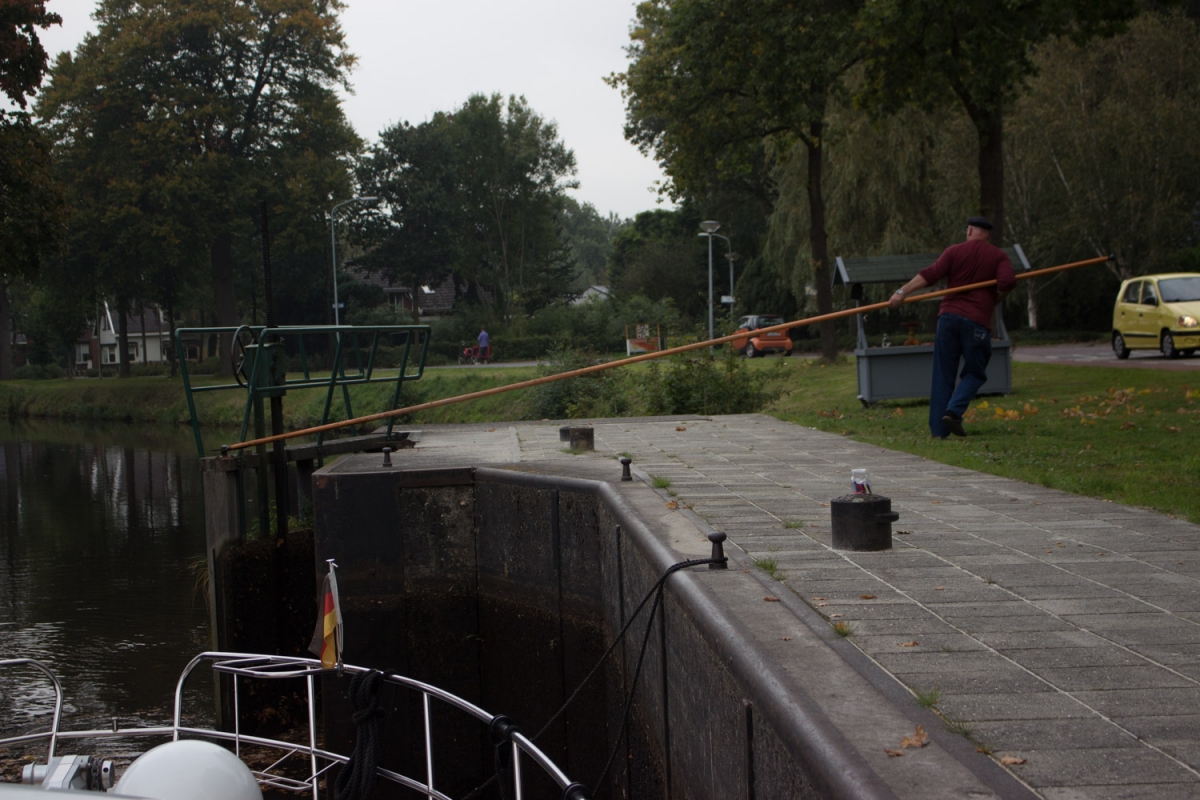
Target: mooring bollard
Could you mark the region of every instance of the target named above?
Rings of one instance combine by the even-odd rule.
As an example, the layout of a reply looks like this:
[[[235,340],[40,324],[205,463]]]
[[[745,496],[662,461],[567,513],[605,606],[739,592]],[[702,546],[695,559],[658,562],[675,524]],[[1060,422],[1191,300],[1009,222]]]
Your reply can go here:
[[[874,551],[892,549],[891,523],[898,520],[899,514],[891,510],[890,499],[880,495],[859,493],[831,499],[832,535],[832,545],[835,550]]]
[[[569,430],[569,445],[570,449],[578,451],[594,451],[594,429],[590,427],[571,427]]]
[[[382,466],[387,467],[391,467],[392,465],[391,457],[392,449],[391,447],[382,447],[383,459]]]
[[[623,457],[618,460],[622,466],[621,482],[627,482],[632,481],[631,468],[630,470],[631,460],[629,457]]]
[[[710,570],[719,569],[727,569],[728,565],[728,560],[723,551],[723,543],[727,538],[726,532],[718,531],[714,531],[706,536],[712,544],[711,560],[721,563],[710,563],[708,566]]]

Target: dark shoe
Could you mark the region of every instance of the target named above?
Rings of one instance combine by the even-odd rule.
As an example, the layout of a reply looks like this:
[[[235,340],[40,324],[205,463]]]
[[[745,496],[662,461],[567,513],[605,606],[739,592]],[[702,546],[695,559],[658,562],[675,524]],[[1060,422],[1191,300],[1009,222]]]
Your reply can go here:
[[[962,419],[950,413],[943,416],[942,421],[950,431],[952,433],[957,436],[965,436],[966,434],[962,424]]]

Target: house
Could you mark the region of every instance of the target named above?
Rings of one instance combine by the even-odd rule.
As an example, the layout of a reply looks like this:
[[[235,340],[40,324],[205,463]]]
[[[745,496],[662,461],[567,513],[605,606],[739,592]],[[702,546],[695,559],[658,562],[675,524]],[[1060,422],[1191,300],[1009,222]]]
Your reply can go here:
[[[571,305],[578,305],[593,301],[599,301],[608,299],[610,295],[610,291],[609,287],[597,285],[590,285],[571,300]]]
[[[163,312],[156,307],[148,306],[143,309],[140,315],[127,315],[128,348],[125,358],[131,363],[168,362],[171,343],[171,333]],[[101,366],[116,366],[122,359],[118,346],[119,321],[105,300],[99,309],[98,320],[76,341],[74,365],[77,371],[84,371]]]
[[[455,279],[451,274],[436,285],[419,285],[415,292],[412,288],[395,282],[382,271],[373,273],[349,263],[348,271],[360,282],[379,287],[384,293],[390,307],[410,311],[416,308],[420,319],[432,319],[448,315],[454,311],[456,297]]]

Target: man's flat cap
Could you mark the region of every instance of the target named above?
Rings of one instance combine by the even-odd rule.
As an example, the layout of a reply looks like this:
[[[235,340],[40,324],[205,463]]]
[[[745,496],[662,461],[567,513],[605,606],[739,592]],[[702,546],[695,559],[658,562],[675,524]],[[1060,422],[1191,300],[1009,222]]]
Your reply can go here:
[[[987,230],[993,230],[994,226],[986,217],[978,216],[968,217],[967,225]]]

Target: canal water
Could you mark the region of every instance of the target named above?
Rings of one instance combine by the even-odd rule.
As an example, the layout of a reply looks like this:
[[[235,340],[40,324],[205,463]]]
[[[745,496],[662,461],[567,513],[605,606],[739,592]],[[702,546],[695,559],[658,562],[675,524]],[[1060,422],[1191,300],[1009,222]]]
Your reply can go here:
[[[191,657],[210,646],[206,605],[202,492],[198,463],[189,429],[77,424],[4,422],[0,430],[0,658],[31,657],[47,663],[63,681],[67,704],[62,728],[109,728],[114,717],[125,723],[159,724],[169,721],[177,677]],[[53,703],[51,688],[24,670],[0,670],[0,737],[49,728]],[[211,706],[202,699],[211,687],[198,684],[192,691],[201,715],[211,715]]]

